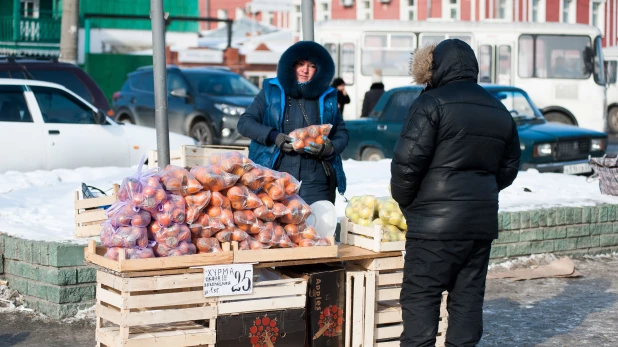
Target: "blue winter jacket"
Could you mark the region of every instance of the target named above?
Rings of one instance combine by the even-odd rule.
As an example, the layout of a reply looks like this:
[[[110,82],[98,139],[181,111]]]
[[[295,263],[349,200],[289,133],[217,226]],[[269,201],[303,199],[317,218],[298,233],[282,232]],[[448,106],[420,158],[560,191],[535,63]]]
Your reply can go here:
[[[247,111],[239,120],[238,129],[241,134],[252,139],[249,150],[249,158],[259,165],[273,169],[280,154],[280,149],[274,144],[269,144],[268,135],[273,129],[279,132],[283,132],[283,122],[285,111],[285,104],[286,96],[283,88],[277,78],[263,80],[263,88]],[[340,155],[348,144],[348,136],[343,119],[337,107],[337,90],[329,86],[318,98],[321,124],[332,124],[333,128],[329,134],[334,150],[334,154],[331,158],[327,158],[331,163],[336,172],[337,187],[340,194],[344,194],[346,189],[346,179]],[[251,112],[253,107],[265,110],[262,112]]]

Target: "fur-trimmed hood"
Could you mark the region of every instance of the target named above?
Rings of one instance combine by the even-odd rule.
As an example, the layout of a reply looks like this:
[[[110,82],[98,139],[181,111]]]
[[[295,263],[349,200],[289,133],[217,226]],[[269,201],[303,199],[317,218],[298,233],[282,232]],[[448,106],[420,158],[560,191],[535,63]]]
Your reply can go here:
[[[471,80],[477,82],[478,78],[479,69],[477,60],[473,50],[467,43],[458,39],[449,39],[441,42],[437,45],[429,45],[418,49],[414,52],[411,65],[411,72],[414,79],[417,84],[426,85],[428,89],[435,88],[446,84],[450,82],[461,80]]]
[[[334,76],[335,68],[333,60],[327,50],[321,45],[312,41],[299,41],[287,49],[282,55],[279,61],[277,69],[277,77],[286,94],[292,97],[297,98],[301,97],[309,99],[316,99],[328,89]],[[311,80],[301,86],[297,82],[296,73],[294,67],[295,62],[301,60],[308,60],[315,64],[317,69],[315,74]]]

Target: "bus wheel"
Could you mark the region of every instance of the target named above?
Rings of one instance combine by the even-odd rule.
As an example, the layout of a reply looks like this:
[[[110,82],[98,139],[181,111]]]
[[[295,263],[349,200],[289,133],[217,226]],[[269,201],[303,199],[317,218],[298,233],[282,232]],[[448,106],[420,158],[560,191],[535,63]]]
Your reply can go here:
[[[561,123],[561,124],[574,125],[574,123],[569,117],[562,113],[558,112],[549,112],[544,115],[548,122]]]
[[[378,161],[384,159],[384,155],[382,151],[376,148],[369,147],[365,149],[364,149],[361,157],[362,161]]]
[[[611,133],[618,133],[618,107],[612,107],[608,112],[607,118],[608,126],[609,129]]]

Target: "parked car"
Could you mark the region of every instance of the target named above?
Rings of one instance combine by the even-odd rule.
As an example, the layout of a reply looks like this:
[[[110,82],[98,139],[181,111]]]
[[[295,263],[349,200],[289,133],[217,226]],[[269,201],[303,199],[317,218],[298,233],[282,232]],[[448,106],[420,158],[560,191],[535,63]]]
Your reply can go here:
[[[24,57],[2,56],[0,59],[0,78],[6,78],[38,80],[60,84],[94,106],[112,116],[113,114],[107,99],[102,91],[96,83],[90,76],[77,66],[73,64],[58,62],[56,58],[32,58]]]
[[[115,122],[103,112],[76,94],[61,85],[47,82],[18,79],[0,79],[0,159],[0,172],[17,171],[48,170],[62,168],[117,166],[126,167],[137,164],[143,155],[151,149],[156,149],[156,133],[154,129],[131,125],[122,125]],[[170,148],[175,149],[185,144],[197,144],[192,138],[170,133]]]
[[[607,134],[574,126],[547,122],[539,110],[524,91],[514,87],[491,85],[484,85],[485,89],[501,101],[511,113],[517,125],[522,153],[520,169],[536,168],[541,172],[559,172],[569,174],[578,174],[591,172],[587,156],[604,156],[607,143]],[[350,142],[343,154],[343,158],[350,158],[358,160],[379,160],[385,158],[392,158],[394,146],[400,135],[402,124],[412,103],[421,94],[422,86],[407,86],[389,90],[381,97],[368,118],[345,122],[350,134]]]
[[[240,75],[225,69],[213,67],[189,68],[181,68],[168,65],[167,72],[168,108],[169,130],[173,132],[190,136],[202,144],[248,145],[251,141],[239,134],[236,128],[239,117],[253,100],[259,91],[257,87]],[[143,67],[129,75],[121,90],[113,95],[113,108],[118,122],[154,127],[155,119],[153,71],[151,67]]]

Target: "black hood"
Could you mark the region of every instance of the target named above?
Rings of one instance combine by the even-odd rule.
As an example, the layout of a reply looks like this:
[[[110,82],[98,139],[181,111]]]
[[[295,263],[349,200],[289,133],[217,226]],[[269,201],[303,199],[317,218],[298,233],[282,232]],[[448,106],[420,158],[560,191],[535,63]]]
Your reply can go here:
[[[478,62],[474,52],[470,46],[462,40],[456,39],[449,39],[443,41],[436,46],[433,52],[433,71],[431,81],[431,87],[438,87],[454,81],[464,80],[477,82],[479,71]]]
[[[277,77],[286,94],[295,98],[299,98],[316,99],[329,88],[334,76],[335,68],[334,63],[328,51],[321,45],[312,41],[299,41],[287,49],[282,55],[279,61],[277,69]],[[294,67],[294,63],[301,60],[307,60],[315,64],[317,69],[315,74],[312,79],[301,87],[297,82],[296,73]]]

